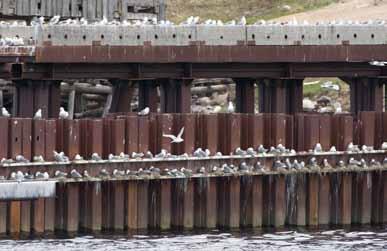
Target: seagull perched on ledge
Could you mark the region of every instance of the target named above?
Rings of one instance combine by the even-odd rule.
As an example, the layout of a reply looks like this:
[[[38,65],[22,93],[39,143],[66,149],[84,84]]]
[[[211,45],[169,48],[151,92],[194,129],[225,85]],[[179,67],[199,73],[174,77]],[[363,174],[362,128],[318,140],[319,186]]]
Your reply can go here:
[[[144,109],[139,112],[138,113],[139,116],[144,116],[149,115],[150,112],[150,108],[149,107],[145,107]]]
[[[171,143],[180,143],[184,141],[184,139],[182,139],[182,136],[184,132],[184,127],[182,127],[178,135],[176,136],[169,134],[163,134],[163,137],[166,137],[172,139]]]
[[[42,117],[42,110],[40,109],[38,109],[34,116],[34,119],[41,119]]]
[[[5,107],[2,107],[2,116],[5,117],[10,117],[10,114]]]

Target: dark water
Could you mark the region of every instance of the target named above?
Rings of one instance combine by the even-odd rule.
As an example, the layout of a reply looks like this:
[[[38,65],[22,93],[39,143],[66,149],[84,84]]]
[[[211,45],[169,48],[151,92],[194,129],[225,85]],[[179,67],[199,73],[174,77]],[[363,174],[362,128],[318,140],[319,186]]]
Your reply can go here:
[[[205,233],[193,233],[181,235],[173,234],[141,235],[126,236],[122,235],[108,236],[80,236],[72,238],[52,238],[21,240],[0,240],[0,250],[39,250],[46,251],[53,250],[57,251],[62,250],[153,250],[157,251],[168,250],[265,250],[375,250],[387,250],[387,228],[378,228],[380,229],[345,230],[341,229],[331,230],[307,231],[295,231],[295,230],[271,232],[252,232],[234,233],[217,231],[213,231]]]

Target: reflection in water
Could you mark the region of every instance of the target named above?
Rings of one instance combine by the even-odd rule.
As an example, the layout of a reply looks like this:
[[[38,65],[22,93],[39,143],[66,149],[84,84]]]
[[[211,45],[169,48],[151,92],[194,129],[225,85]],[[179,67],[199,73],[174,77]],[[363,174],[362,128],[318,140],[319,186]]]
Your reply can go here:
[[[250,250],[258,249],[271,250],[376,250],[387,249],[387,228],[373,229],[328,230],[310,231],[289,231],[273,232],[269,231],[261,232],[222,232],[216,230],[204,233],[172,234],[174,233],[162,234],[138,235],[127,236],[121,235],[85,236],[80,236],[73,238],[60,238],[52,239],[48,238],[40,239],[16,240],[0,240],[0,250],[39,250],[46,251],[53,250],[57,251],[62,250],[155,250],[159,251],[166,250]]]

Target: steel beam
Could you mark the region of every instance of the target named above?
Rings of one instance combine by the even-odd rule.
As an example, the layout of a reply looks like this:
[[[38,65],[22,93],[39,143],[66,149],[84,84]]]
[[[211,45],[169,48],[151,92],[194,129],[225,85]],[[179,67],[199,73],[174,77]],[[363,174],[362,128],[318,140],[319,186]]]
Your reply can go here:
[[[149,107],[151,112],[157,112],[158,102],[157,85],[155,84],[153,80],[139,80],[138,83],[139,92],[138,90],[139,100],[139,110],[141,110],[145,108],[145,107]]]
[[[361,111],[376,111],[380,112],[383,111],[383,87],[382,80],[377,78],[343,78],[350,86],[350,90],[351,110],[352,113],[356,114]]]
[[[254,113],[255,111],[255,90],[254,81],[253,79],[249,79],[243,78],[242,79],[238,78],[239,79],[233,79],[236,84],[236,112],[241,113]]]

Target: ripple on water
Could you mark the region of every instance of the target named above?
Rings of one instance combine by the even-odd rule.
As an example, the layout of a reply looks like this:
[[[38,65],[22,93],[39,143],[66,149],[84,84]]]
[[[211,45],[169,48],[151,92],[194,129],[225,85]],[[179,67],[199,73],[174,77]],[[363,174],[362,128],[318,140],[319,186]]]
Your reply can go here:
[[[0,250],[14,250],[19,251],[35,250],[39,251],[80,250],[149,250],[153,251],[176,250],[197,250],[204,251],[209,250],[213,251],[222,250],[253,250],[255,249],[266,250],[350,250],[354,249],[361,250],[371,250],[387,248],[387,229],[367,229],[367,231],[346,231],[342,229],[335,230],[306,232],[292,231],[287,231],[264,233],[242,232],[234,233],[218,231],[212,231],[207,233],[178,235],[172,234],[133,235],[130,238],[122,235],[114,236],[115,235],[102,237],[89,235],[72,238],[48,239],[18,240],[0,240]]]

